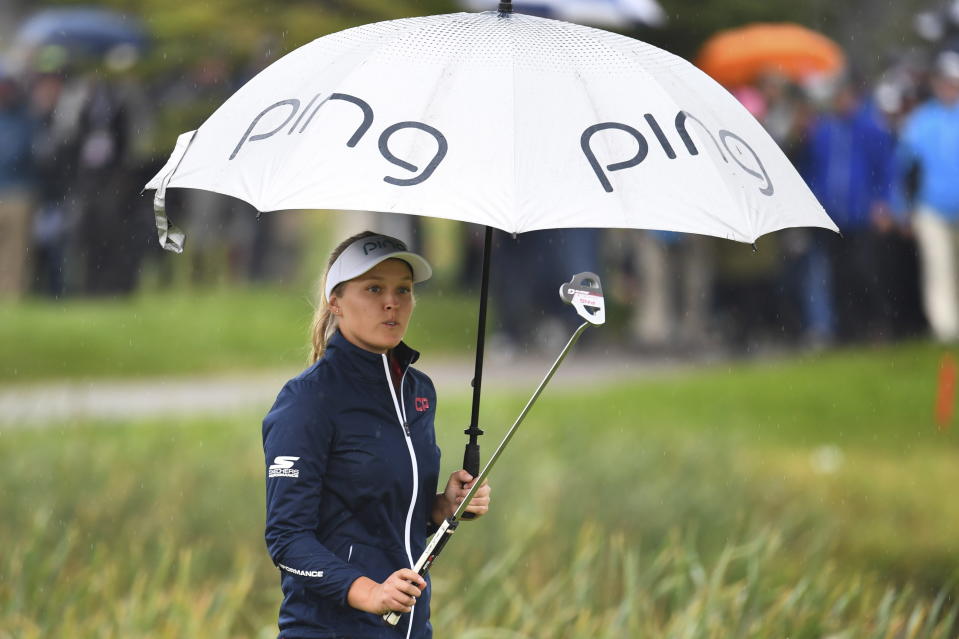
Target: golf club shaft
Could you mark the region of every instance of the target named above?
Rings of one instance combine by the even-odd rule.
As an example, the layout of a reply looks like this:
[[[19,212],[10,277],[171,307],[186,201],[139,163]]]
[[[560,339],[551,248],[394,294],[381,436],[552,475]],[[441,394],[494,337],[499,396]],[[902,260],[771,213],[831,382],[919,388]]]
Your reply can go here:
[[[533,405],[555,373],[558,368],[581,335],[590,324],[584,321],[575,331],[519,415],[487,462],[462,502],[452,516],[454,520],[459,519],[468,506],[470,501],[485,479]]]
[[[420,576],[425,576],[432,564],[455,532],[459,524],[459,520],[475,494],[481,486],[520,425],[573,346],[590,323],[585,321],[575,331],[519,415],[511,426],[464,498],[453,514],[444,522],[433,536],[413,568]],[[395,626],[401,617],[401,613],[391,612],[382,616],[387,623]]]

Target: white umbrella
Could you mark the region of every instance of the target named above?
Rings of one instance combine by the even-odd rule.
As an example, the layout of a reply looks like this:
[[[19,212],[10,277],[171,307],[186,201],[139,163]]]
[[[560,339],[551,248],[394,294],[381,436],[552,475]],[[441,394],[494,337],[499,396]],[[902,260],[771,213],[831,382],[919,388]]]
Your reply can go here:
[[[635,39],[579,25],[512,13],[506,1],[499,12],[465,13],[404,19],[356,27],[320,38],[277,60],[233,95],[199,129],[181,136],[168,162],[146,187],[156,189],[155,207],[162,245],[169,250],[182,251],[182,233],[168,226],[162,202],[167,187],[202,188],[240,198],[262,211],[290,209],[346,209],[426,215],[487,225],[487,249],[491,226],[513,233],[552,228],[593,227],[654,229],[704,234],[746,242],[787,226],[817,226],[839,232],[774,141],[732,95],[687,61]],[[473,415],[476,423],[484,326],[481,319]]]
[[[733,96],[687,61],[637,40],[588,27],[524,15],[481,12],[411,18],[366,25],[319,38],[278,60],[237,91],[197,131],[182,135],[172,157],[146,188],[186,187],[211,190],[243,199],[261,211],[322,208],[419,214],[472,222],[518,233],[539,229],[581,227],[640,228],[699,233],[751,243],[765,233],[792,226],[836,228],[777,145]]]

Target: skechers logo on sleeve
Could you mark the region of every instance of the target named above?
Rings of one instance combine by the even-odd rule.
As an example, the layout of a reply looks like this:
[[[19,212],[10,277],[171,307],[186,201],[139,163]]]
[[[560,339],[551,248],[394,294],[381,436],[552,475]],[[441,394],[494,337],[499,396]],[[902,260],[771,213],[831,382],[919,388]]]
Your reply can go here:
[[[301,570],[293,568],[287,566],[282,564],[277,564],[281,569],[290,573],[293,574],[306,577],[321,578],[324,576],[323,571],[309,570]]]
[[[298,478],[299,474],[299,470],[294,467],[294,463],[301,458],[297,456],[277,456],[274,460],[273,464],[268,467],[268,478],[279,477],[285,477]]]

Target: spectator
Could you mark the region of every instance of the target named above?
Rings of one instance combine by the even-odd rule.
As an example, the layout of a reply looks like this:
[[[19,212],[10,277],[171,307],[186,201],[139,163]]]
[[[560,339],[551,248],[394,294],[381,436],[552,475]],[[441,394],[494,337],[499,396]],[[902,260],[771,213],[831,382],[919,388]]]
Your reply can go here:
[[[77,135],[79,108],[70,106],[63,75],[57,72],[42,72],[34,77],[30,92],[30,109],[35,128],[32,143],[32,156],[37,195],[37,204],[32,231],[34,252],[34,285],[37,292],[55,297],[61,297],[66,292],[66,277],[67,249],[75,211],[68,201],[70,191],[76,180]]]
[[[634,231],[634,268],[638,281],[639,295],[630,321],[632,344],[643,351],[668,351],[678,349],[695,349],[707,343],[712,297],[712,240],[706,236],[656,231]]]
[[[845,341],[864,334],[872,338],[887,338],[891,313],[886,293],[883,253],[883,235],[894,227],[889,204],[894,170],[894,141],[891,133],[880,125],[873,110],[862,99],[855,84],[847,81],[839,87],[834,97],[832,111],[815,119],[809,133],[805,172],[810,187],[843,234],[842,238],[817,234],[810,249],[812,258],[822,247],[822,239],[826,242],[831,269],[816,268],[815,259],[809,260],[806,280],[831,278],[838,336]],[[828,281],[807,281],[803,287],[805,299],[809,299],[815,287],[831,288]]]
[[[938,56],[933,83],[934,97],[913,112],[905,122],[899,146],[900,167],[906,171],[914,164],[918,164],[918,187],[913,223],[919,249],[923,306],[934,334],[939,341],[952,342],[959,340],[959,256],[956,249],[959,244],[959,53],[948,51]]]
[[[492,339],[493,349],[508,357],[529,351],[555,352],[569,336],[569,317],[557,295],[559,285],[577,272],[599,270],[599,230],[571,229],[549,229],[523,233],[515,237],[501,231],[494,232],[491,265],[490,295],[496,312]]]
[[[17,81],[0,66],[0,171],[0,299],[21,297],[25,287],[30,231],[31,204],[30,164],[32,124]]]
[[[143,105],[134,98],[136,83],[121,83],[117,77],[92,74],[85,79],[86,90],[79,121],[79,154],[77,162],[77,192],[81,213],[77,235],[81,245],[85,292],[95,295],[127,294],[134,290],[138,281],[139,269],[147,242],[150,220],[134,214],[139,179],[132,161],[135,132],[136,110]]]

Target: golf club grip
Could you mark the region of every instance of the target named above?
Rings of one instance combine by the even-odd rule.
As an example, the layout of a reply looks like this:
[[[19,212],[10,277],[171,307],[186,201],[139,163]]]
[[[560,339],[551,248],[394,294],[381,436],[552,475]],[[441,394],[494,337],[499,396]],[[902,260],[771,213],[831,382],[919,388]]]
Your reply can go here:
[[[475,478],[480,473],[480,448],[479,444],[467,443],[464,452],[463,469]],[[468,520],[476,518],[473,512],[463,512],[460,519]]]
[[[391,626],[396,626],[401,618],[401,613],[396,612],[394,611],[384,615],[384,621]]]
[[[428,572],[432,564],[439,555],[457,529],[458,523],[455,519],[450,518],[443,523],[431,539],[427,546],[414,567],[418,575],[424,578]],[[401,617],[401,613],[393,611],[383,615],[383,619],[391,626],[395,626]]]

